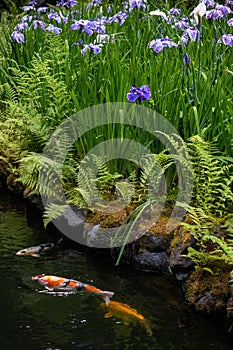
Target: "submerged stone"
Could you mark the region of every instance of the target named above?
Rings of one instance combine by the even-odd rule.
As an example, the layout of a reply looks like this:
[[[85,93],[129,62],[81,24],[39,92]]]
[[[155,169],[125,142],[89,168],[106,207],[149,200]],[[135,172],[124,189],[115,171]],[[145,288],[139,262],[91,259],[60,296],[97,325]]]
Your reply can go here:
[[[160,252],[156,253],[150,252],[146,251],[148,252],[138,254],[138,255],[134,256],[133,261],[136,270],[140,271],[157,273],[159,274],[170,275],[171,273],[169,269],[169,258],[168,254],[164,252]]]

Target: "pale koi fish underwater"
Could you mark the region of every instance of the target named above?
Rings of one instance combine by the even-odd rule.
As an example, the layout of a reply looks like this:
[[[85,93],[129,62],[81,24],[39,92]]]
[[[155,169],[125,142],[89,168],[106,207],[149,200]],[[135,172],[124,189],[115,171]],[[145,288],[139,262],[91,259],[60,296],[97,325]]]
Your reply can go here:
[[[40,254],[52,249],[53,248],[60,243],[63,239],[62,237],[57,243],[43,243],[36,246],[25,248],[21,250],[20,250],[15,254],[18,256],[27,256],[40,257]]]

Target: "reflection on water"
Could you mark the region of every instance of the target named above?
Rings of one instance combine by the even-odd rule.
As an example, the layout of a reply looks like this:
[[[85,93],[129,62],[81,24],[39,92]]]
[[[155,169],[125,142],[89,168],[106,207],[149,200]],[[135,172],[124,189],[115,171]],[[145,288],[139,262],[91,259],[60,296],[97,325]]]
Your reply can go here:
[[[173,349],[182,350],[195,350],[210,349],[227,350],[232,348],[233,335],[227,332],[229,327],[224,319],[215,318],[197,313],[185,303],[182,292],[179,288],[160,277],[153,275],[140,275],[125,267],[114,267],[107,258],[97,256],[93,257],[82,252],[76,251],[74,246],[66,247],[62,244],[39,258],[15,256],[18,250],[46,242],[52,242],[57,239],[42,230],[38,220],[37,229],[29,228],[26,217],[24,203],[1,190],[0,205],[0,282],[1,307],[0,328],[0,350],[7,350],[72,350],[76,349],[147,350]],[[71,295],[61,295],[41,293],[43,289],[35,285],[31,280],[31,276],[43,273],[65,276],[83,281],[94,285],[105,290],[111,290],[116,293],[112,299],[118,312],[113,308],[108,310],[100,305],[102,300],[97,296],[81,292]],[[120,306],[126,304],[148,322],[152,334],[138,322],[132,322],[130,318],[126,319]],[[105,317],[108,312],[111,317]]]

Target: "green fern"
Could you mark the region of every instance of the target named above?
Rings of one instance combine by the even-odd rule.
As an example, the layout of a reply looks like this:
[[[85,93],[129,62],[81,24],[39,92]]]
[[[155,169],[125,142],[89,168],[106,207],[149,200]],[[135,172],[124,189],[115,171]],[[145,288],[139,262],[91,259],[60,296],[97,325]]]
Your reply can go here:
[[[115,184],[118,179],[122,178],[122,175],[118,174],[119,173],[112,174],[110,173],[107,165],[103,158],[94,154],[91,155],[92,159],[92,168],[97,170],[96,178],[95,182],[98,189],[102,192],[112,191]]]
[[[102,157],[94,155],[85,156],[87,157],[80,163],[76,163],[76,165],[72,172],[75,183],[74,187],[73,187],[67,191],[68,202],[76,205],[78,204],[83,206],[84,204],[91,209],[94,205],[101,205],[101,201],[100,197],[106,200],[105,195],[106,192],[111,192],[115,188],[116,180],[122,177],[118,174],[111,174],[108,170],[107,166]],[[80,195],[83,199],[81,201]]]
[[[41,154],[31,152],[29,153],[19,161],[20,165],[19,167],[20,173],[20,181],[25,185],[31,188],[34,192],[42,195],[43,196],[60,200],[63,198],[62,177],[62,173],[61,164],[55,160],[45,156]]]
[[[45,228],[46,228],[49,223],[55,219],[59,218],[66,210],[68,206],[69,205],[64,205],[52,203],[52,204],[49,205],[45,207],[45,210],[43,214],[43,221]]]
[[[203,237],[202,242],[204,243],[207,241],[211,241],[212,243],[216,243],[221,249],[222,250],[221,254],[221,258],[223,255],[222,253],[224,253],[227,257],[229,259],[229,263],[232,264],[233,264],[233,240],[228,240],[228,243],[223,240],[225,239],[221,239],[215,236],[211,235],[208,235]]]
[[[189,141],[188,145],[190,150],[193,167],[194,181],[194,197],[193,204],[186,207],[188,215],[191,219],[191,223],[183,222],[182,226],[188,230],[196,239],[199,247],[198,251],[193,248],[189,248],[187,256],[191,258],[200,266],[204,266],[209,269],[213,261],[230,265],[233,263],[233,242],[232,238],[233,230],[233,216],[232,212],[233,204],[233,194],[231,188],[233,178],[230,171],[232,165],[222,165],[217,155],[217,151],[215,146],[205,141],[199,136],[193,136]]]
[[[145,190],[149,185],[149,190],[151,193],[155,193],[159,195],[159,189],[160,187],[164,188],[161,185],[165,175],[166,170],[173,164],[172,158],[171,157],[164,154],[160,154],[158,155],[154,154],[150,154],[145,156],[142,158],[142,170],[139,181],[140,181],[140,187]],[[160,193],[161,197],[163,193]]]
[[[16,66],[9,67],[11,78],[11,85],[15,91],[10,98],[11,102],[13,97],[17,96],[21,104],[27,105],[32,111],[36,111],[36,114],[40,114],[44,116],[43,119],[44,123],[51,128],[54,128],[60,124],[67,116],[67,112],[70,108],[71,99],[66,86],[64,73],[58,72],[52,69],[53,65],[53,60],[49,58],[42,60],[39,56],[35,56],[30,65],[30,69],[24,70]]]
[[[233,194],[231,190],[231,186],[233,178],[230,174],[231,165],[222,165],[217,156],[217,151],[215,146],[201,139],[200,136],[193,136],[189,141],[188,145],[191,154],[194,171],[194,177],[195,191],[194,195],[197,208],[200,207],[208,214],[222,217],[228,212],[228,208],[232,208],[233,202]]]
[[[214,250],[210,253],[205,252],[189,247],[188,249],[188,253],[183,256],[190,258],[194,261],[196,268],[201,268],[205,270],[210,272],[211,274],[215,274],[222,265],[224,264],[228,265],[233,263],[232,262],[225,253],[224,255],[222,251],[223,250]]]

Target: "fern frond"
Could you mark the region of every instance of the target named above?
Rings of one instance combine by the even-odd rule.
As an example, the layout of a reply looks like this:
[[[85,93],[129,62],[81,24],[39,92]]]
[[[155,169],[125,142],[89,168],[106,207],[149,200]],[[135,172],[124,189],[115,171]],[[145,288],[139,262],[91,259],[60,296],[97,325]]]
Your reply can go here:
[[[188,247],[188,253],[183,256],[190,258],[191,259],[192,259],[196,266],[204,268],[205,270],[210,269],[211,273],[213,274],[216,268],[216,266],[218,266],[222,263],[229,264],[230,261],[228,257],[220,251],[221,252],[216,253],[216,251],[212,252],[212,254],[208,253],[204,251],[199,251],[192,247]]]
[[[230,165],[222,165],[216,155],[217,151],[215,145],[205,141],[198,136],[194,136],[189,139],[188,145],[192,159],[194,174],[195,193],[196,205],[203,208],[208,214],[213,215],[224,216],[227,211],[227,209],[233,205],[233,194],[231,190],[232,177],[229,174]]]
[[[65,212],[68,207],[68,205],[64,205],[52,203],[52,204],[49,205],[45,207],[45,210],[43,214],[43,221],[45,228],[50,222],[59,217]]]
[[[224,240],[212,235],[207,235],[203,237],[203,242],[210,241],[217,244],[226,255],[229,259],[229,263],[232,264],[233,264],[233,245],[232,247],[229,243],[227,244]]]
[[[63,199],[62,176],[62,171],[61,164],[55,160],[45,156],[41,154],[31,152],[29,153],[19,161],[20,165],[19,167],[20,173],[20,179],[24,185],[28,186],[37,193],[47,197],[52,198],[59,200]]]

